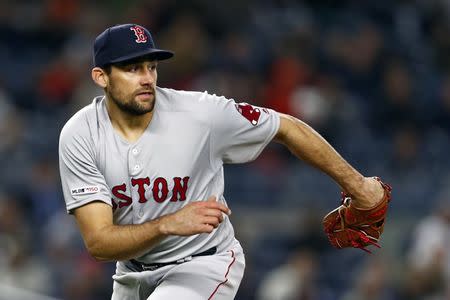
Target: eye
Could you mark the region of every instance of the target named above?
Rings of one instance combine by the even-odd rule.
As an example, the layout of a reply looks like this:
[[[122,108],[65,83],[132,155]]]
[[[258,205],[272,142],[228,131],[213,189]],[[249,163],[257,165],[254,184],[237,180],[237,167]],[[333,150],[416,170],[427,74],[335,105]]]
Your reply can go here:
[[[154,65],[150,65],[149,68],[151,71],[155,71],[157,66],[156,64]]]
[[[138,71],[138,66],[136,65],[132,65],[130,66],[129,66],[128,70],[129,72],[133,72],[133,73]]]

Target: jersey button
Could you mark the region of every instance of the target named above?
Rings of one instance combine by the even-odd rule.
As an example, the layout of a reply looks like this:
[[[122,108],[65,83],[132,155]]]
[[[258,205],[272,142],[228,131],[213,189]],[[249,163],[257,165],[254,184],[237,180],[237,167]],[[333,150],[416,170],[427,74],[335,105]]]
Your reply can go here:
[[[139,152],[139,150],[135,148],[133,149],[132,150],[133,155],[137,155]]]
[[[140,166],[139,165],[135,165],[134,168],[137,172],[140,168]]]

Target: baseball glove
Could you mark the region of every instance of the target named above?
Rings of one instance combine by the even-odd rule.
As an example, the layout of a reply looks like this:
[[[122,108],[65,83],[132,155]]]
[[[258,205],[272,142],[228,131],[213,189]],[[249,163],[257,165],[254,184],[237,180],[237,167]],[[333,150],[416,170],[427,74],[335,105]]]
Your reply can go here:
[[[330,242],[333,246],[340,249],[350,247],[359,248],[367,252],[372,253],[366,247],[372,245],[380,248],[378,242],[383,231],[387,210],[391,197],[391,187],[387,184],[383,183],[379,178],[376,178],[381,184],[384,189],[384,194],[383,198],[375,207],[368,209],[361,209],[354,207],[350,196],[343,192],[342,195],[342,205],[332,211],[325,216],[323,220],[324,231],[327,235]]]

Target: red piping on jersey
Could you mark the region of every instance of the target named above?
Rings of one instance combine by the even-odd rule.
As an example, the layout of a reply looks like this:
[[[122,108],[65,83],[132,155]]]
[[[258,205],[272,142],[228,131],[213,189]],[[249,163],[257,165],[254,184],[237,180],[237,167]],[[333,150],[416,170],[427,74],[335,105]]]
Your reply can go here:
[[[228,267],[224,277],[225,277],[225,280],[218,284],[214,291],[213,292],[208,299],[209,300],[211,300],[216,293],[220,286],[226,283],[228,280],[227,276],[228,276],[231,267],[234,263],[236,259],[235,256],[235,255],[233,250],[230,250],[232,255],[232,260]]]

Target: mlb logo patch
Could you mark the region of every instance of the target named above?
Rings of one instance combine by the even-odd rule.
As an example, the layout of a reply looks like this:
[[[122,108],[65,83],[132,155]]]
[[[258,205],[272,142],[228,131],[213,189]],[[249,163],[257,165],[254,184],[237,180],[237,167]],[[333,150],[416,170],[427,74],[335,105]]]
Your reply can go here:
[[[72,196],[77,195],[90,194],[98,192],[100,190],[98,186],[87,186],[89,187],[84,187],[72,189],[71,192]]]

